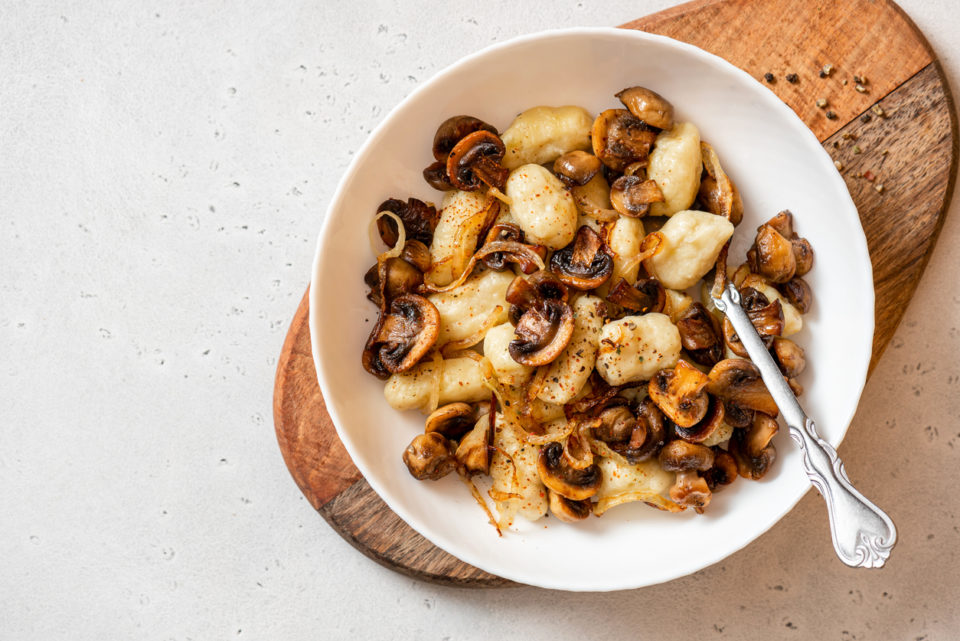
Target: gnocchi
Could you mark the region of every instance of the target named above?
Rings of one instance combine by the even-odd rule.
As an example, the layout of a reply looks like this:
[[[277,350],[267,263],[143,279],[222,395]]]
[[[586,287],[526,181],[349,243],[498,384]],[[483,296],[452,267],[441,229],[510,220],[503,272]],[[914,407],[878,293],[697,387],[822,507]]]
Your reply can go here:
[[[707,212],[686,210],[679,212],[669,219],[660,230],[663,238],[663,245],[659,252],[652,257],[645,263],[650,271],[665,287],[677,290],[684,290],[691,287],[712,269],[723,246],[733,234],[734,226],[725,218]]]
[[[673,122],[673,105],[651,90],[635,86],[617,94],[625,108],[604,109],[595,119],[582,107],[535,107],[520,114],[500,136],[495,126],[470,116],[454,116],[440,125],[434,137],[434,162],[423,171],[428,185],[445,192],[439,208],[417,199],[387,201],[375,222],[382,241],[389,247],[363,277],[379,313],[362,352],[362,367],[384,381],[384,398],[392,408],[427,413],[424,427],[402,456],[414,478],[436,480],[454,471],[472,485],[475,477],[490,477],[486,498],[473,484],[474,495],[499,530],[513,526],[516,518],[534,521],[551,512],[561,521],[574,522],[624,503],[640,501],[671,512],[707,508],[713,492],[740,476],[759,480],[772,465],[775,404],[767,392],[753,383],[760,374],[743,357],[744,346],[709,294],[714,283],[738,286],[748,314],[790,385],[797,390],[806,363],[802,347],[785,337],[800,333],[813,293],[803,277],[813,266],[813,248],[794,231],[792,214],[783,211],[763,225],[740,267],[727,266],[729,243],[744,211],[738,191],[720,168],[719,156],[692,122]]]
[[[585,150],[590,148],[590,130],[594,120],[585,109],[575,106],[554,107],[538,106],[522,112],[503,133],[501,137],[505,146],[504,167],[514,169],[527,164],[542,164],[551,162],[564,153],[576,150]]]
[[[690,207],[696,198],[699,188],[702,169],[702,160],[699,129],[691,123],[676,123],[672,129],[661,132],[657,137],[654,149],[650,154],[649,165],[647,171],[648,177],[656,182],[664,196],[664,202],[656,202],[651,204],[651,214],[655,216],[671,216]]]
[[[681,338],[677,328],[666,315],[659,313],[651,313],[640,316],[630,316],[605,324],[601,329],[599,338],[600,344],[596,364],[598,373],[609,385],[622,385],[639,381],[650,380],[658,370],[672,368],[677,364],[681,351]]]
[[[474,345],[485,337],[482,333],[484,326],[488,328],[506,321],[508,305],[503,301],[506,291],[513,279],[513,275],[506,272],[488,271],[451,290],[430,295],[427,299],[439,311],[440,323],[437,344],[442,346],[454,341],[460,341],[469,337],[475,337]]]
[[[560,249],[572,241],[577,230],[578,212],[570,192],[566,190],[561,182],[548,169],[536,164],[526,164],[512,171],[506,183],[506,194],[511,202],[511,214],[525,234],[528,240],[551,249]]]

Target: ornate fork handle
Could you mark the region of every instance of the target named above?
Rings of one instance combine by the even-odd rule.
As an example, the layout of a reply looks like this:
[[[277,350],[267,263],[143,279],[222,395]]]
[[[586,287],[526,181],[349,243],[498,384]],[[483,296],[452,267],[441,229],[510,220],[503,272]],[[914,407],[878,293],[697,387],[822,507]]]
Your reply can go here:
[[[720,299],[713,298],[716,307],[726,314],[776,402],[794,440],[801,447],[803,464],[810,481],[823,497],[827,505],[834,548],[842,562],[853,567],[882,567],[896,542],[897,537],[896,528],[888,515],[854,488],[835,449],[820,436],[813,421],[806,416],[789,386],[740,304],[740,294],[733,285],[728,285]]]

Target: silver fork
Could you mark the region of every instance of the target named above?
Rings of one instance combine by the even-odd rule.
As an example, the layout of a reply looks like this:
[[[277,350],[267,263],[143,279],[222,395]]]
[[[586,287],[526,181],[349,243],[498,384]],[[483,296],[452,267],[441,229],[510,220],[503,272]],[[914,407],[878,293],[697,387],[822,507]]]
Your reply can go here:
[[[715,306],[727,316],[783,415],[791,436],[801,448],[803,465],[810,481],[823,497],[827,506],[833,545],[841,561],[852,567],[883,567],[897,539],[896,528],[888,515],[854,488],[835,449],[818,434],[814,423],[805,413],[741,305],[740,294],[732,284],[728,284],[720,298],[713,298]]]

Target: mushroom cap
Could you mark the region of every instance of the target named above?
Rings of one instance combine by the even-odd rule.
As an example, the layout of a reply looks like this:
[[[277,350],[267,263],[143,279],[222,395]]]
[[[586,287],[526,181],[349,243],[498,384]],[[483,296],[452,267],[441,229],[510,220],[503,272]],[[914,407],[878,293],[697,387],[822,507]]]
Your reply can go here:
[[[418,434],[403,453],[403,460],[412,476],[420,480],[438,480],[456,468],[456,463],[450,442],[442,435],[436,432]]]
[[[425,298],[415,294],[406,294],[392,300],[386,313],[382,312],[366,343],[362,358],[362,362],[365,369],[379,378],[386,379],[392,373],[404,372],[412,368],[435,344],[439,333],[440,315],[435,306]]]
[[[611,203],[615,210],[622,215],[629,217],[639,218],[647,215],[651,204],[657,202],[664,202],[665,198],[655,180],[645,180],[637,175],[622,175],[612,183],[610,195]]]
[[[804,349],[794,342],[786,338],[776,337],[773,341],[772,353],[782,373],[788,378],[793,378],[800,375],[804,371],[806,363]]]
[[[430,186],[439,191],[450,191],[455,189],[447,174],[446,160],[434,162],[425,168],[422,173],[424,179]]]
[[[658,93],[644,87],[636,86],[621,90],[615,95],[629,110],[631,114],[648,125],[660,129],[671,129],[674,122],[674,112],[673,105]]]
[[[802,314],[806,314],[809,310],[812,304],[812,291],[808,283],[800,277],[795,277],[786,283],[776,286],[782,295]]]
[[[504,143],[497,134],[486,130],[480,130],[467,135],[454,146],[447,159],[447,174],[452,185],[457,188],[466,191],[475,191],[485,184],[502,190],[510,172],[500,164],[505,152]]]
[[[573,523],[586,519],[592,513],[592,503],[588,500],[576,501],[569,499],[558,493],[548,490],[550,512],[562,522]]]
[[[603,165],[597,157],[585,151],[575,150],[563,154],[554,161],[553,171],[567,186],[583,186],[593,178],[601,169]]]
[[[715,457],[713,450],[705,446],[688,442],[683,440],[673,440],[664,445],[659,454],[659,461],[662,468],[667,471],[679,472],[696,471],[704,471],[709,469],[713,466]]]
[[[512,304],[509,313],[510,322],[517,326],[523,314],[537,304],[545,300],[551,300],[566,304],[569,296],[566,286],[550,270],[541,270],[527,277],[518,276],[512,281],[505,293],[505,301]]]
[[[476,421],[476,409],[468,403],[458,402],[445,405],[438,408],[428,416],[425,422],[425,433],[437,432],[450,439],[458,440],[473,429]]]
[[[742,359],[725,359],[713,366],[708,376],[707,391],[723,400],[726,407],[727,423],[735,425],[731,420],[738,412],[732,411],[734,407],[760,412],[775,418],[779,412],[778,407],[763,382],[759,371],[752,362]]]
[[[791,242],[796,265],[794,276],[802,276],[809,272],[813,265],[814,253],[812,246],[806,238],[793,238]]]
[[[729,452],[735,460],[741,476],[755,480],[762,478],[769,470],[776,458],[776,450],[771,440],[780,428],[777,421],[772,418],[761,413],[757,413],[752,425],[747,430],[736,430],[729,443]]]
[[[467,115],[458,115],[449,118],[441,123],[435,134],[432,149],[434,158],[438,161],[445,161],[458,142],[468,135],[477,131],[482,130],[497,134],[496,128],[477,118]]]
[[[711,491],[715,492],[720,488],[730,484],[735,481],[738,475],[738,469],[737,464],[733,456],[727,452],[719,448],[714,448],[715,457],[713,466],[708,470],[702,473],[702,475]]]
[[[439,214],[435,207],[415,198],[410,198],[405,202],[398,199],[388,199],[379,205],[376,212],[389,211],[399,216],[404,226],[407,240],[415,239],[427,245],[431,243],[434,231],[439,220]],[[377,220],[377,228],[381,239],[387,246],[392,247],[397,243],[399,231],[394,220],[387,216],[383,216]]]
[[[570,341],[574,330],[574,319],[571,307],[565,303],[547,299],[537,304],[524,312],[516,326],[515,333],[516,339],[509,343],[508,350],[512,358],[520,364],[536,367],[548,364],[559,357]]]
[[[615,171],[621,171],[627,166],[635,162],[646,161],[651,147],[656,139],[656,131],[625,109],[609,109],[600,113],[595,120],[591,130],[591,136],[593,151],[603,164]]]
[[[708,382],[707,376],[683,360],[679,360],[675,368],[659,370],[650,381],[648,387],[649,396],[663,412],[669,418],[679,427],[692,427],[704,418],[709,408],[709,397],[705,389]]]
[[[555,251],[550,261],[551,271],[567,286],[581,290],[589,290],[600,286],[609,278],[613,270],[613,256],[598,233],[587,225],[583,225],[578,230],[573,242],[560,250]]]
[[[596,494],[602,481],[602,475],[600,469],[596,464],[592,464],[582,469],[576,469],[567,464],[564,460],[563,455],[564,447],[558,442],[551,442],[541,448],[537,461],[537,467],[541,480],[547,488],[571,500],[580,501],[588,499]]]
[[[659,280],[652,278],[638,279],[634,285],[630,285],[625,279],[621,279],[619,283],[607,294],[607,300],[628,310],[641,313],[658,313],[663,311],[666,301],[666,292]]]
[[[687,350],[694,361],[700,364],[711,366],[720,360],[723,354],[723,341],[721,337],[720,324],[714,316],[701,303],[697,302],[692,304],[683,311],[675,324],[679,331],[683,348]]]

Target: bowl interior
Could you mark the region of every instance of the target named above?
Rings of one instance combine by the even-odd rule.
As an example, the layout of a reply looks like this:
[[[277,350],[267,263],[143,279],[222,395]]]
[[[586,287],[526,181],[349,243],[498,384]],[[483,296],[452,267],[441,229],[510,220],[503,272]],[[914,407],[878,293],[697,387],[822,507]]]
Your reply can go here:
[[[808,368],[800,380],[807,390],[801,401],[828,441],[837,446],[857,407],[869,364],[874,318],[871,264],[856,209],[829,156],[795,114],[763,86],[721,59],[693,47],[640,32],[612,29],[580,29],[538,34],[498,45],[465,59],[421,86],[391,113],[360,150],[331,203],[318,244],[310,304],[314,356],[323,394],[342,441],[365,478],[395,512],[433,543],[480,569],[521,582],[562,589],[597,590],[639,587],[682,576],[724,558],[764,532],[794,506],[809,487],[796,446],[783,432],[775,438],[779,460],[763,482],[739,481],[715,496],[706,515],[662,513],[639,503],[622,506],[572,527],[551,517],[498,537],[463,485],[452,475],[438,482],[417,482],[410,477],[400,457],[404,447],[423,427],[423,415],[390,409],[383,397],[383,383],[366,374],[359,363],[362,347],[377,314],[366,298],[361,276],[374,261],[367,226],[378,204],[388,197],[440,200],[440,194],[425,184],[420,172],[432,159],[429,148],[436,125],[451,114],[472,114],[504,130],[518,112],[536,105],[581,105],[593,113],[619,105],[613,93],[637,83],[656,90],[675,104],[677,119],[695,122],[741,191],[746,211],[731,250],[731,261],[741,262],[756,226],[784,208],[794,212],[799,233],[809,239],[816,252],[816,266],[808,276],[816,301],[797,340],[807,351]]]

